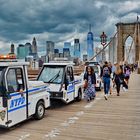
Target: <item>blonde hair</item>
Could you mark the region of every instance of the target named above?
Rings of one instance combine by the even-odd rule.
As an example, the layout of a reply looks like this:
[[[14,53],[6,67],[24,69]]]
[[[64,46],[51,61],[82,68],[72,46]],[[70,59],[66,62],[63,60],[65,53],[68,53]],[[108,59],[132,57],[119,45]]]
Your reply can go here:
[[[122,73],[122,72],[121,68],[119,64],[116,64],[116,69],[115,74],[117,74],[117,75]]]

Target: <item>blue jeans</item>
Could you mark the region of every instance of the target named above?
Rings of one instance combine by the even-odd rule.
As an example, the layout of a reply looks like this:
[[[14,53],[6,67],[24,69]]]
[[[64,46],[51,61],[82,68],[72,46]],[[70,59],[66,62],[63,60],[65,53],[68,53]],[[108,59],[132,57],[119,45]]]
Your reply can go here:
[[[108,93],[110,89],[110,77],[103,77],[104,85],[104,93],[107,94],[108,94]]]

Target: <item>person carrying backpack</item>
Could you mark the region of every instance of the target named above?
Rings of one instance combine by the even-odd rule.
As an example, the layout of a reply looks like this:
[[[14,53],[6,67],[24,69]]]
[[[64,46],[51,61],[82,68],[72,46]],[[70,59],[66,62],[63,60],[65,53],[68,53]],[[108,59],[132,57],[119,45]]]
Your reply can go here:
[[[128,85],[131,72],[130,68],[127,64],[124,68],[125,82],[126,80],[127,87]]]
[[[106,101],[108,98],[108,93],[110,89],[110,83],[111,73],[111,69],[108,65],[108,62],[106,61],[104,66],[103,67],[101,71],[101,75],[104,85],[104,97]]]

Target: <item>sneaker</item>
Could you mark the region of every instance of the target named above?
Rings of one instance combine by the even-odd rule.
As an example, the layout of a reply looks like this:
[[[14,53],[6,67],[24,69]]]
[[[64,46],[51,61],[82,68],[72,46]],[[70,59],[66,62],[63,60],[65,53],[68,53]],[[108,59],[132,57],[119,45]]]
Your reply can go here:
[[[126,92],[127,91],[125,87],[123,87],[123,91]]]
[[[116,88],[116,84],[113,84],[113,88],[115,89]]]
[[[87,101],[88,103],[90,100],[90,98],[88,98]]]
[[[106,93],[104,96],[105,100],[107,100],[108,99]]]
[[[117,92],[117,96],[120,96],[119,92],[118,94]]]

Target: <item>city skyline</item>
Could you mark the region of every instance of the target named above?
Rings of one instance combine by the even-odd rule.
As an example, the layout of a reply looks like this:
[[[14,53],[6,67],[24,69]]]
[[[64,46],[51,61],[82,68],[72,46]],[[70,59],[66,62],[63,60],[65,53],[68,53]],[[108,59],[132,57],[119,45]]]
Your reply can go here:
[[[136,17],[140,14],[140,1],[136,0],[131,1],[125,0],[120,0],[116,1],[110,0],[102,1],[104,0],[78,0],[74,1],[64,0],[47,0],[49,1],[41,0],[28,0],[20,1],[16,0],[12,1],[1,0],[0,5],[0,21],[1,19],[0,26],[1,29],[0,34],[0,52],[8,53],[12,42],[16,47],[20,44],[24,44],[31,41],[33,37],[36,37],[38,44],[38,49],[41,53],[41,51],[45,51],[46,41],[49,40],[54,41],[57,48],[63,47],[64,42],[73,42],[75,38],[79,38],[81,46],[86,47],[86,38],[88,31],[88,27],[90,23],[92,26],[92,30],[94,37],[94,46],[96,47],[101,42],[99,37],[103,30],[109,37],[113,37],[112,36],[116,30],[115,24],[118,22],[132,22],[136,21]]]

